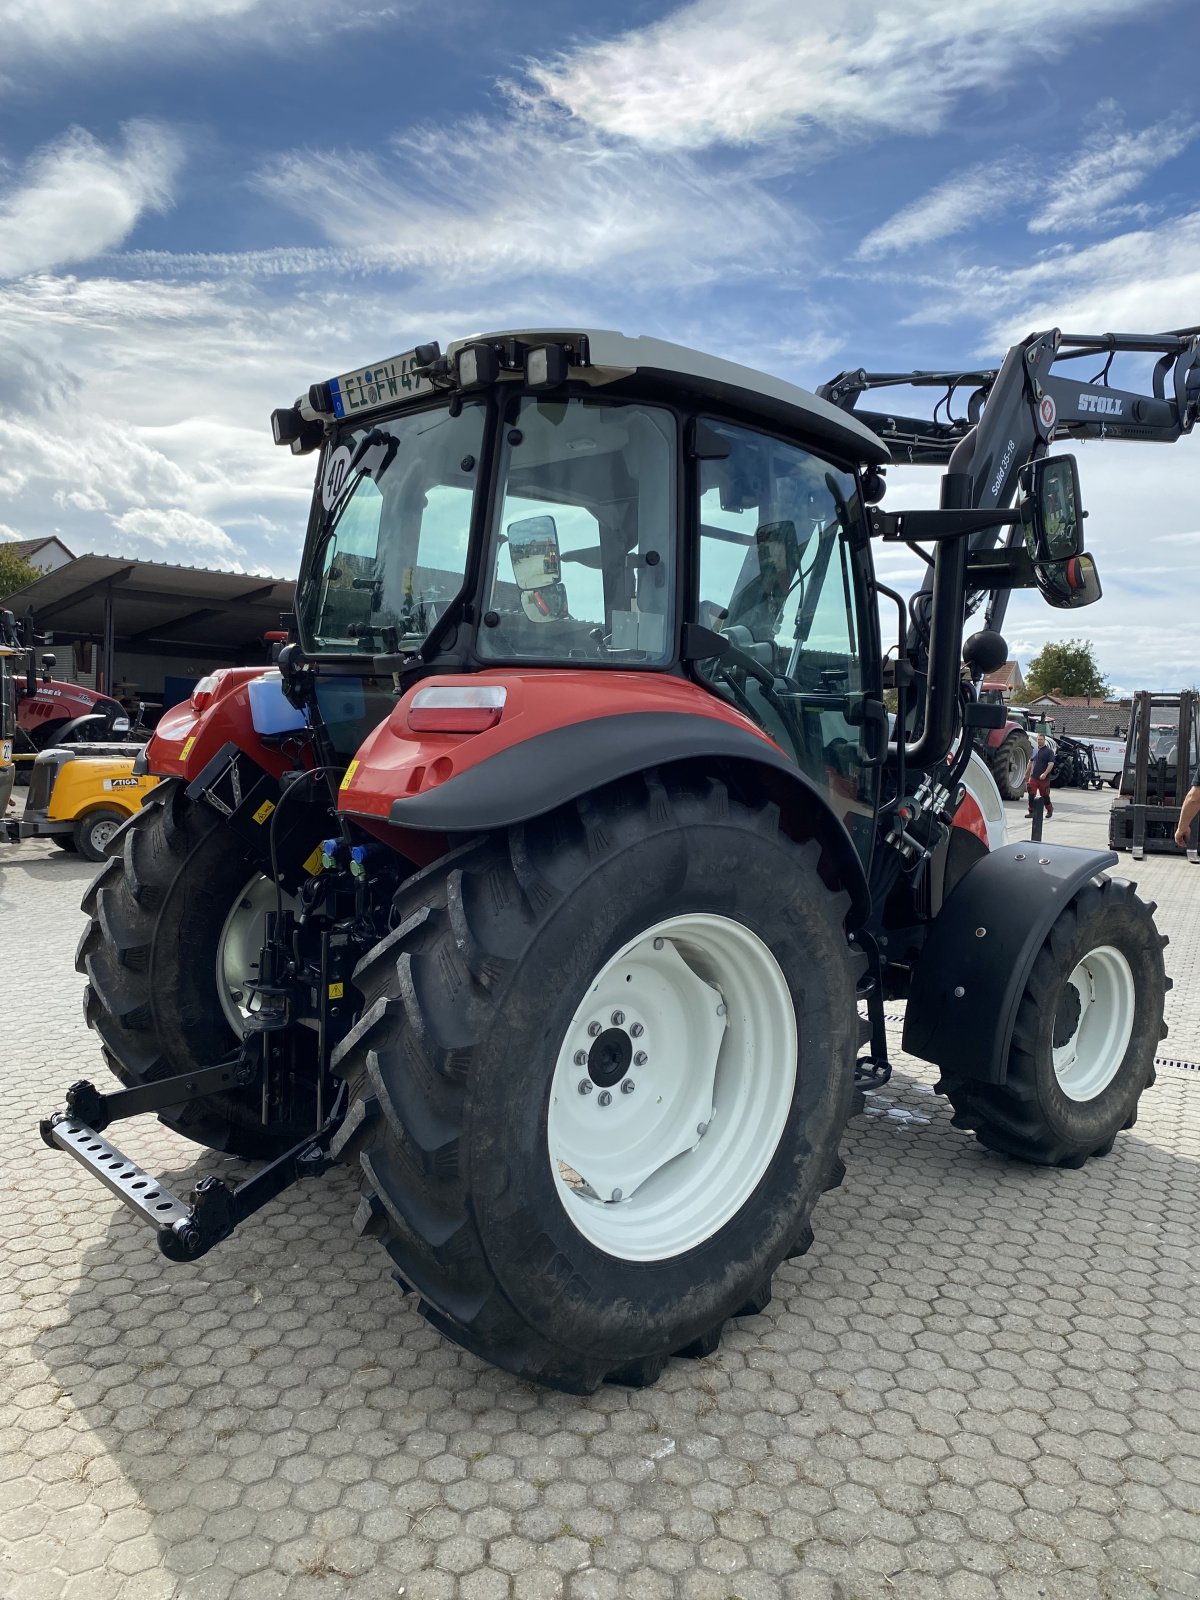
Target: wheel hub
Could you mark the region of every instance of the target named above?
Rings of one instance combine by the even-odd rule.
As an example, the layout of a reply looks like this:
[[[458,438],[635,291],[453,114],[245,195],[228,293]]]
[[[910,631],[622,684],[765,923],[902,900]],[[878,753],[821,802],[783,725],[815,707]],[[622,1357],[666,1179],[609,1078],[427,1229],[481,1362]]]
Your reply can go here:
[[[633,1044],[629,1035],[620,1027],[609,1027],[595,1039],[588,1056],[588,1073],[591,1080],[598,1088],[607,1089],[622,1081],[633,1059]]]
[[[553,1075],[547,1123],[548,1155],[560,1197],[578,1231],[608,1253],[630,1260],[665,1259],[711,1237],[743,1205],[773,1157],[790,1111],[796,1081],[798,1037],[790,989],[771,951],[750,929],[728,917],[698,912],[657,924],[619,951],[593,979],[566,1032]]]
[[[1136,995],[1133,974],[1126,957],[1113,946],[1099,946],[1084,956],[1070,973],[1056,1008],[1052,1037],[1052,1060],[1059,1088],[1070,1099],[1080,1104],[1097,1098],[1118,1074],[1133,1034]]]

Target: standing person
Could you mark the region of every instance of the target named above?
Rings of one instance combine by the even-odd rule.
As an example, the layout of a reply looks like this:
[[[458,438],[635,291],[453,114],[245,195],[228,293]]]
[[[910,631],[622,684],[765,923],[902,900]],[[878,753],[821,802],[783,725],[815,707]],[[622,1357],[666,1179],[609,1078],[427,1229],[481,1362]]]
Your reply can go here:
[[[1183,800],[1174,837],[1177,845],[1186,849],[1188,845],[1190,829],[1194,819],[1200,814],[1200,763],[1191,775],[1191,786]]]
[[[1026,779],[1028,789],[1029,809],[1025,815],[1032,816],[1033,799],[1040,796],[1045,801],[1045,817],[1053,817],[1053,807],[1050,797],[1050,780],[1054,767],[1054,754],[1048,745],[1045,734],[1039,732],[1036,736],[1036,745],[1027,768]]]

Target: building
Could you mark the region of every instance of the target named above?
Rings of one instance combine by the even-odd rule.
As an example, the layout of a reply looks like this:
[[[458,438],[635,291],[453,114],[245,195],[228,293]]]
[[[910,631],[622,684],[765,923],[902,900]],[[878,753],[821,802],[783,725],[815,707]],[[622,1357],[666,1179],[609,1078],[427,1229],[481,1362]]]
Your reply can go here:
[[[1007,661],[1000,669],[988,676],[983,685],[984,690],[999,690],[1004,703],[1021,703],[1025,686],[1019,663],[1016,659]]]
[[[36,581],[0,599],[0,607],[11,609],[20,621],[31,620],[37,635],[47,638],[38,655],[53,654],[55,678],[81,683],[131,703],[143,702],[151,722],[162,709],[186,699],[196,681],[216,667],[267,664],[271,653],[263,635],[280,628],[282,618],[294,605],[295,582],[272,577],[219,571],[104,555],[68,556],[68,560],[43,572]]]
[[[7,541],[5,547],[43,573],[55,570],[74,559],[74,555],[57,536]]]
[[[1103,700],[1095,697],[1043,695],[1025,700],[1026,707],[1041,710],[1056,732],[1075,736],[1086,735],[1108,738],[1127,735],[1132,709],[1132,699]]]

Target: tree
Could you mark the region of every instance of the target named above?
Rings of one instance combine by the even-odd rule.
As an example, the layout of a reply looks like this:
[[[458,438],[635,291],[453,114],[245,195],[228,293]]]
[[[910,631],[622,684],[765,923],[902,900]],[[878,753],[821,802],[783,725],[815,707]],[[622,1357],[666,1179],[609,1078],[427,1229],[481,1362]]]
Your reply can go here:
[[[33,582],[42,575],[38,569],[18,555],[8,542],[0,542],[0,597],[5,597]]]
[[[1087,696],[1103,700],[1110,692],[1110,685],[1100,672],[1091,642],[1083,639],[1071,639],[1066,641],[1048,642],[1032,660],[1025,674],[1026,691],[1031,698],[1046,695],[1069,696]]]

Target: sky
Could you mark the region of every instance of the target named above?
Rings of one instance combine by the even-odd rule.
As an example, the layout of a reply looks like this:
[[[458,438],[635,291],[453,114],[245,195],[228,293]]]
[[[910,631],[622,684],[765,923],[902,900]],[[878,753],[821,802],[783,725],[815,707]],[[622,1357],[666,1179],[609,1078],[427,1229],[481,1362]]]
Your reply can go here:
[[[509,326],[596,326],[676,340],[812,387],[847,367],[891,370],[998,362],[1008,344],[1038,329],[1147,332],[1200,324],[1200,7],[1192,0],[843,0],[836,6],[809,0],[558,0],[340,0],[0,0],[0,539],[58,534],[70,548],[287,576],[297,570],[314,463],[271,445],[268,415],[317,380],[402,352],[417,343]],[[1078,448],[1089,536],[1106,592],[1097,607],[1069,614],[1018,594],[1004,631],[1024,665],[1046,640],[1086,636],[1114,686],[1171,688],[1200,683],[1200,430],[1171,447],[1097,442]],[[936,504],[934,473],[893,468],[887,508]],[[906,551],[879,556],[883,579],[911,589],[920,572]]]

